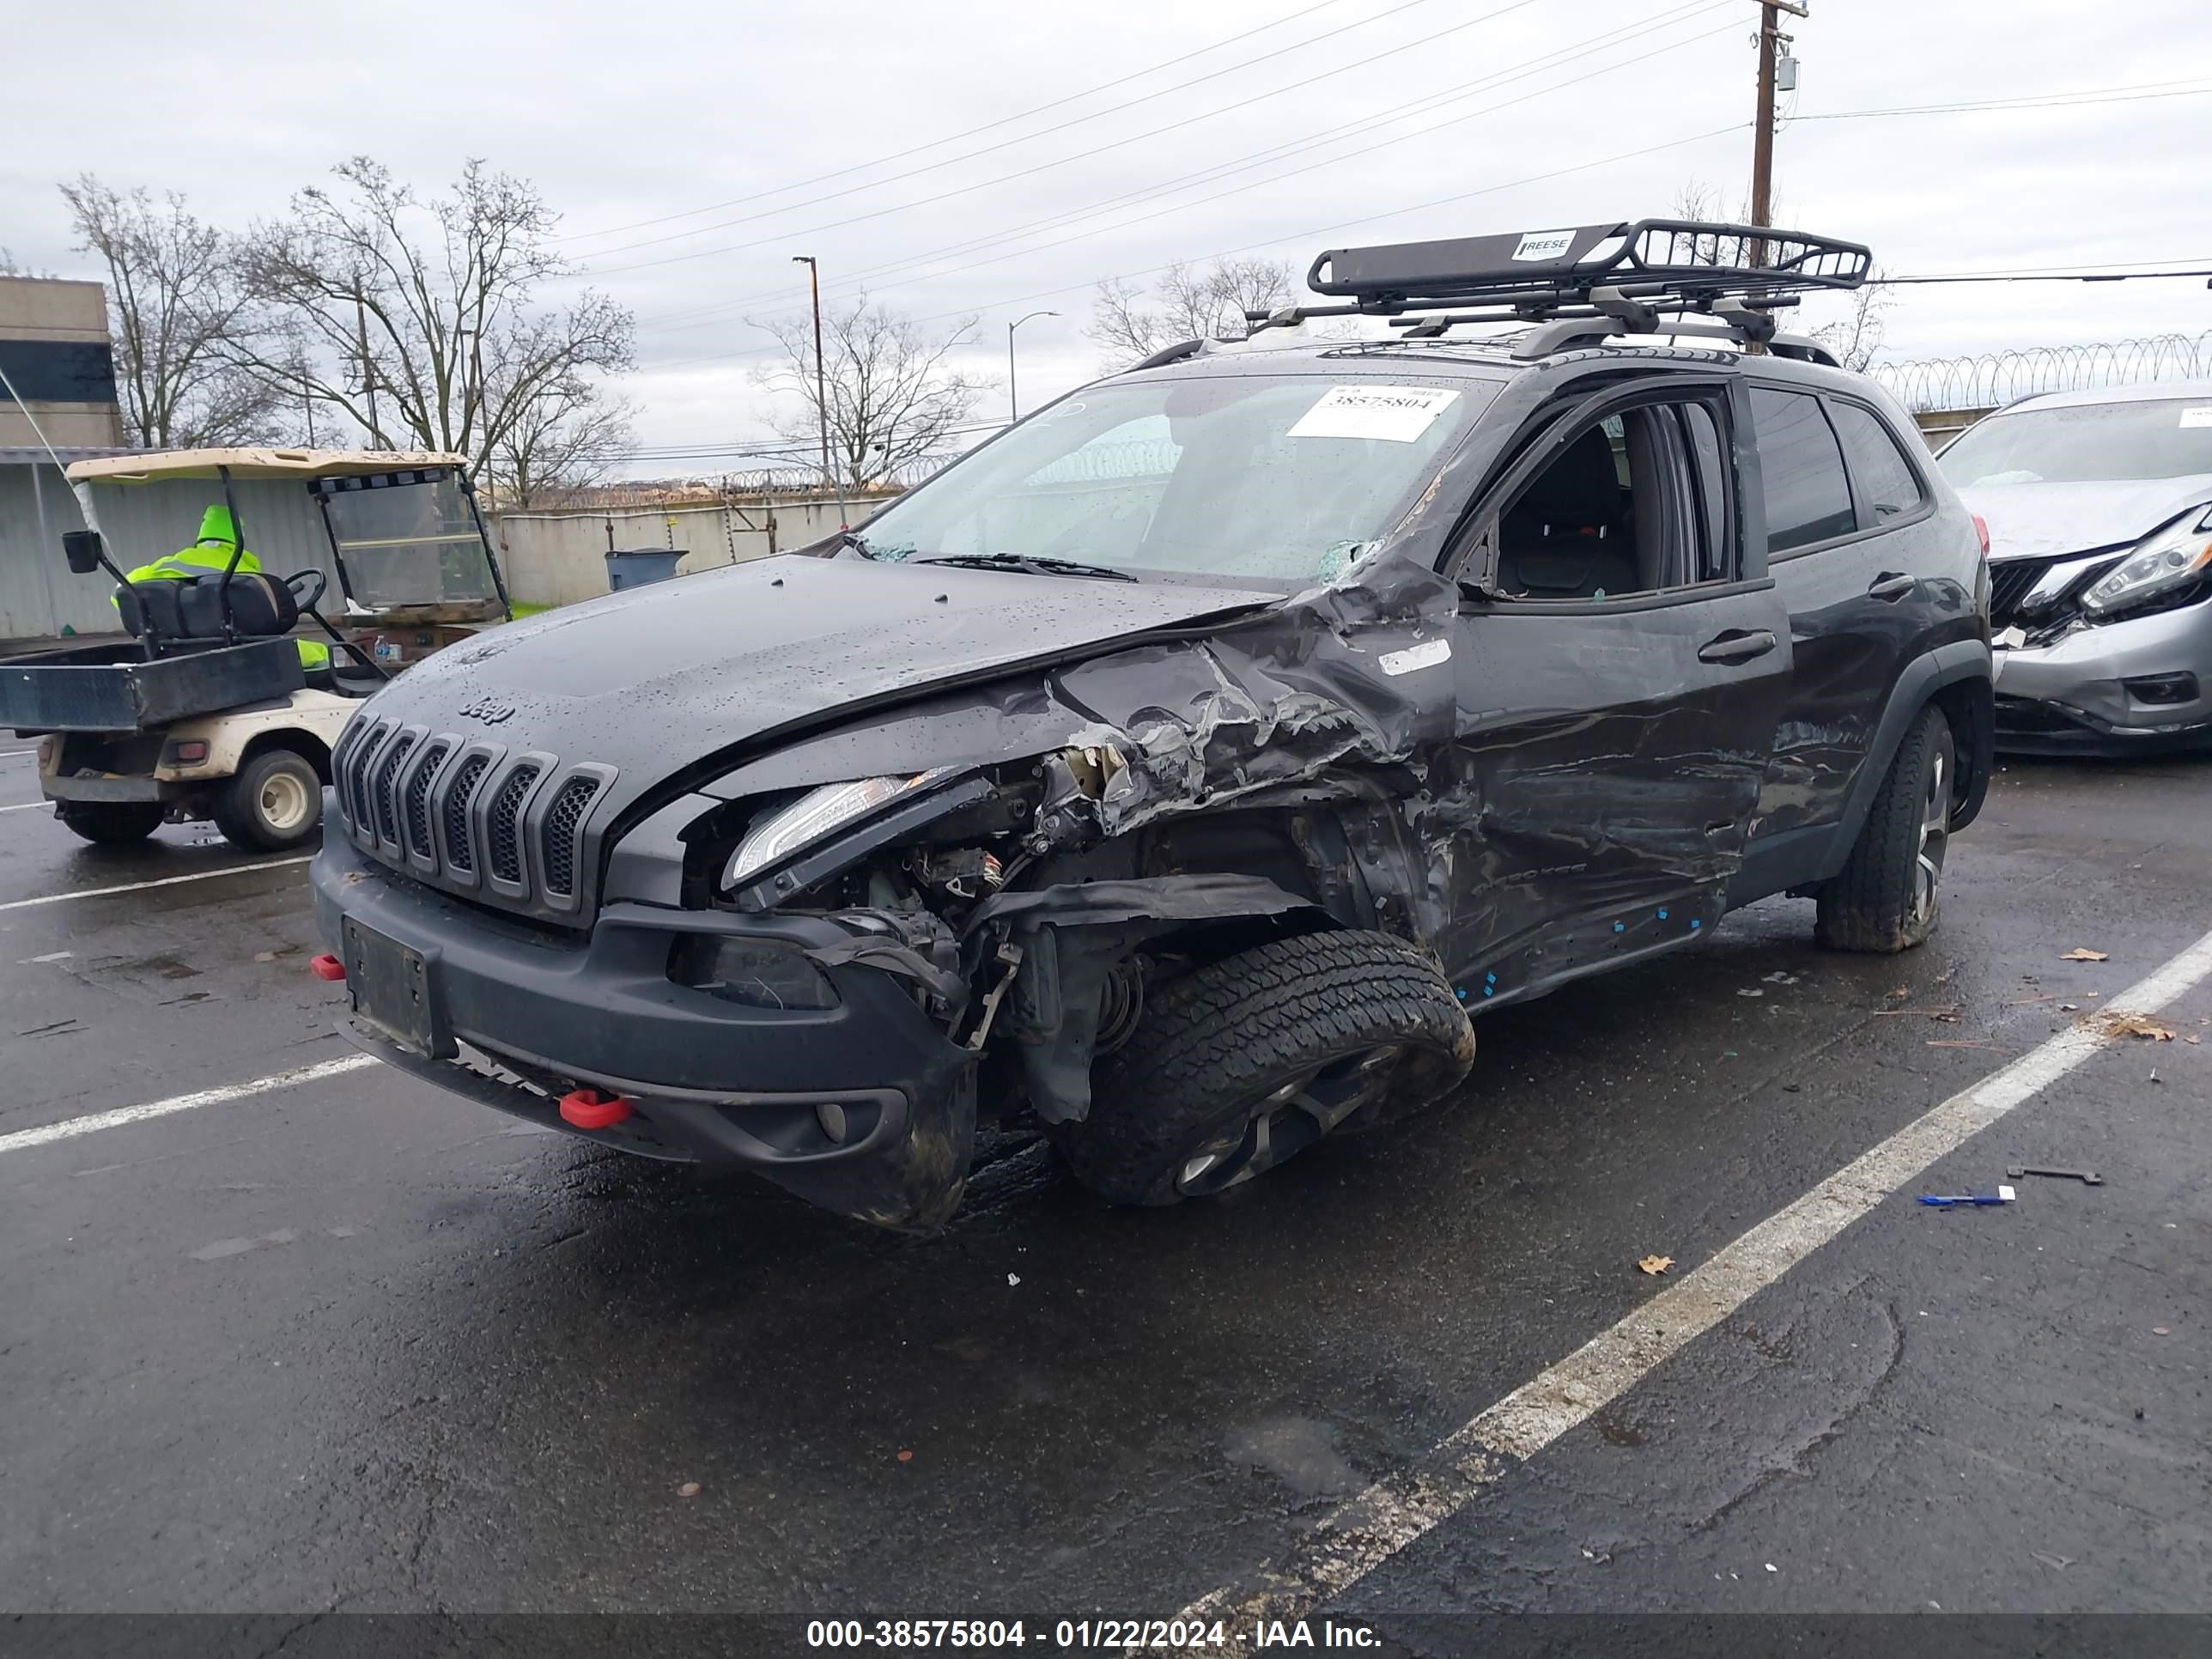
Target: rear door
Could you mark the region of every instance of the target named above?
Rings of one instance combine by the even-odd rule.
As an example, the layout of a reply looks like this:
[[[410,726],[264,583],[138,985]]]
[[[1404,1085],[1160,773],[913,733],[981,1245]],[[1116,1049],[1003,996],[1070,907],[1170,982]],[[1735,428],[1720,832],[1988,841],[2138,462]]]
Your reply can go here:
[[[1593,968],[1684,942],[1715,925],[1744,853],[1791,663],[1787,614],[1745,529],[1738,451],[1749,439],[1742,390],[1732,379],[1662,376],[1553,411],[1552,422],[1487,494],[1447,566],[1462,588],[1452,648],[1458,729],[1429,790],[1461,818],[1438,848],[1455,896],[1446,959],[1461,978],[1490,1000],[1527,994]]]
[[[1759,460],[1768,562],[1790,614],[1794,662],[1779,718],[1774,757],[1761,793],[1757,833],[1761,839],[1824,830],[1840,818],[1850,786],[1868,758],[1873,737],[1924,607],[1915,601],[1918,572],[1935,568],[1913,549],[1935,507],[1917,462],[1909,459],[1877,414],[1866,404],[1800,388],[1753,384],[1749,392]]]

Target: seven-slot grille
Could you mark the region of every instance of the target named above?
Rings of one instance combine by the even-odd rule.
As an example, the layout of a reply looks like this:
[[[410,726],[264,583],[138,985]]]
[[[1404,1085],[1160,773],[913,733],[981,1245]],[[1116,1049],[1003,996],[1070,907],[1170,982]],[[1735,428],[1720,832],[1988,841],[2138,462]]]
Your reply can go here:
[[[341,738],[332,767],[339,817],[358,846],[421,879],[511,908],[559,914],[576,911],[582,897],[586,820],[614,775],[611,769],[595,765],[563,766],[556,757],[539,752],[511,754],[495,744],[383,720],[357,720]]]
[[[2038,556],[1990,563],[1990,614],[1993,623],[2001,628],[2016,620],[2021,603],[2057,560]]]

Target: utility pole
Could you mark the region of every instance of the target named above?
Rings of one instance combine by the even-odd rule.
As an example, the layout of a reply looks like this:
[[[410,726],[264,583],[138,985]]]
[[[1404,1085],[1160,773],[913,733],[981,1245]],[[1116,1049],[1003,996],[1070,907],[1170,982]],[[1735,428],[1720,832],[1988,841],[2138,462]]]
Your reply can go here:
[[[1016,387],[1015,331],[1024,323],[1040,316],[1056,317],[1061,314],[1055,311],[1045,310],[1029,313],[1008,325],[1008,349],[1010,422],[1018,420],[1018,396]]]
[[[1808,15],[1808,6],[1789,0],[1760,0],[1758,72],[1758,88],[1751,196],[1750,221],[1761,228],[1771,225],[1771,178],[1778,48],[1789,44],[1790,38],[1780,33],[1779,14],[1785,11],[1802,19]],[[1752,264],[1763,266],[1767,261],[1767,245],[1762,241],[1754,243],[1750,251]]]

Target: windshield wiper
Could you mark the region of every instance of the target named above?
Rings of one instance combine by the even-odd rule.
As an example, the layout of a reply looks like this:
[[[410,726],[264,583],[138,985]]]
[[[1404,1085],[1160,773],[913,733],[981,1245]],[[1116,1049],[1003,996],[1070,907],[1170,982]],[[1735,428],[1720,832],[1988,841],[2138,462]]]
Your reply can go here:
[[[912,562],[954,565],[967,568],[1018,570],[1029,574],[1077,576],[1135,582],[1138,578],[1126,571],[1109,567],[1048,556],[1001,553],[944,556]]]

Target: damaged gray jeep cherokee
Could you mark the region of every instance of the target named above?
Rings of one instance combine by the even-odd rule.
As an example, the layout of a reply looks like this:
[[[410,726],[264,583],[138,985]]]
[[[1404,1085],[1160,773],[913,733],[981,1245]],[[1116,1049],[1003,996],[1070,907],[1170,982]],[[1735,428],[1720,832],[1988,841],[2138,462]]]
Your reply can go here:
[[[1267,318],[1235,346],[1190,342],[1046,407],[826,544],[594,600],[445,650],[367,702],[343,736],[313,892],[361,1046],[397,1066],[501,1109],[641,1155],[747,1169],[835,1211],[896,1228],[933,1227],[959,1204],[978,1117],[1041,1124],[1079,1179],[1113,1201],[1158,1205],[1234,1187],[1313,1144],[1445,1095],[1473,1063],[1471,1015],[1697,942],[1731,908],[1785,890],[1814,898],[1821,943],[1857,951],[1908,949],[1934,927],[1947,839],[1976,815],[1990,769],[1992,697],[1984,549],[1895,404],[1773,323],[1796,292],[1857,285],[1869,258],[1856,245],[1746,227],[1650,222],[1323,253],[1308,283],[1333,302]],[[1296,324],[1340,313],[1390,319],[1395,338],[1317,341]],[[1474,339],[1455,331],[1502,320],[1520,332]]]

